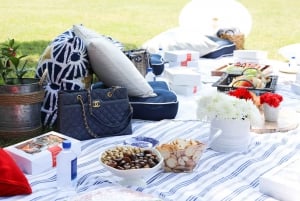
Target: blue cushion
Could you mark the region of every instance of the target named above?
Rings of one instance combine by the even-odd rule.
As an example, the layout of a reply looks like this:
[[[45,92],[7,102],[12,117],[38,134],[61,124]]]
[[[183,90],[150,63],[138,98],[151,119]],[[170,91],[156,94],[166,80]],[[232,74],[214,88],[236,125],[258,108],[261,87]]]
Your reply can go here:
[[[171,92],[166,82],[162,81],[152,81],[154,82],[149,82],[150,85],[153,89],[157,96],[153,97],[142,98],[140,97],[129,97],[129,100],[132,106],[133,110],[133,119],[137,119],[150,120],[158,121],[164,119],[173,119],[177,115],[179,103],[176,95],[172,90]]]
[[[211,59],[227,56],[232,56],[233,54],[233,52],[236,48],[235,44],[232,42],[228,40],[222,39],[218,37],[210,36],[206,36],[209,38],[213,41],[218,44],[218,47],[213,51],[201,57],[204,58],[213,58]]]

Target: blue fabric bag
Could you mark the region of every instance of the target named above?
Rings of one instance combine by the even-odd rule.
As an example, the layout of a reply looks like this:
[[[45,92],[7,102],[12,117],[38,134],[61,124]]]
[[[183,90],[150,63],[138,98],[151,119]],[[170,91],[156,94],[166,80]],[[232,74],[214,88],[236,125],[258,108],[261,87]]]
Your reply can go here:
[[[179,103],[177,99],[177,95],[172,91],[171,92],[166,82],[162,81],[151,81],[153,82],[149,82],[150,86],[154,89],[154,92],[158,95],[154,97],[140,98],[142,97],[129,97],[129,101],[132,106],[133,110],[133,119],[151,120],[158,121],[164,119],[172,119],[176,117],[178,110]]]
[[[232,42],[228,40],[217,37],[210,36],[206,36],[210,39],[218,44],[218,47],[213,51],[201,57],[204,58],[208,58],[213,59],[221,57],[231,56],[233,55],[233,51],[236,49],[236,45]]]

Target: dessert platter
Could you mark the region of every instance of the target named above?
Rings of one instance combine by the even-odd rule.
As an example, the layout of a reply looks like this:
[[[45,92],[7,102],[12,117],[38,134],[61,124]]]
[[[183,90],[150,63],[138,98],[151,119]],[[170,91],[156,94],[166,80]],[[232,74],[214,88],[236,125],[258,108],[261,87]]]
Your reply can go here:
[[[229,63],[220,67],[217,68],[211,71],[211,76],[221,76],[225,73],[232,74],[241,74],[244,70],[248,68],[257,69],[265,73],[266,74],[271,74],[273,71],[273,69],[271,65],[264,65],[255,63],[243,62],[236,62],[232,63]]]
[[[228,73],[223,73],[219,80],[215,82],[212,86],[217,88],[219,91],[223,91],[224,92],[232,90],[243,87],[247,88],[251,91],[252,91],[258,95],[267,92],[274,92],[276,88],[278,77],[277,75],[269,75],[271,74],[265,72],[264,69],[252,68],[246,68],[240,73],[239,74],[235,73],[236,74]]]

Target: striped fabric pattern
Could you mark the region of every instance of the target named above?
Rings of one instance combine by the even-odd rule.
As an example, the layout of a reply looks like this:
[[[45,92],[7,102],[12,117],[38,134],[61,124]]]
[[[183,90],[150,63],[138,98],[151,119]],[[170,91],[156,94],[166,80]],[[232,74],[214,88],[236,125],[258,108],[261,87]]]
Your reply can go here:
[[[141,186],[127,186],[129,188],[146,193],[152,194],[165,201],[228,201],[232,200],[239,201],[269,201],[276,200],[259,192],[259,179],[261,175],[287,161],[293,157],[300,154],[300,147],[299,128],[294,130],[284,133],[260,134],[251,133],[251,140],[249,151],[244,153],[219,153],[209,149],[204,152],[198,164],[192,173],[168,173],[160,171],[146,179],[147,185],[143,187]],[[118,185],[119,178],[113,175],[102,167],[98,161],[98,157],[103,150],[111,146],[122,144],[125,139],[135,136],[144,136],[157,138],[162,143],[178,138],[197,139],[206,142],[208,138],[208,132],[209,128],[208,124],[193,120],[165,120],[154,122],[135,120],[133,123],[133,135],[129,136],[122,136],[90,140],[82,142],[82,152],[78,160],[78,182],[76,190],[79,193],[101,188],[100,187]],[[56,174],[55,169],[42,174],[28,177],[34,193],[28,196],[20,196],[8,198],[3,200],[22,200],[26,201],[47,200],[64,200],[64,193],[57,192],[55,180],[56,180]]]

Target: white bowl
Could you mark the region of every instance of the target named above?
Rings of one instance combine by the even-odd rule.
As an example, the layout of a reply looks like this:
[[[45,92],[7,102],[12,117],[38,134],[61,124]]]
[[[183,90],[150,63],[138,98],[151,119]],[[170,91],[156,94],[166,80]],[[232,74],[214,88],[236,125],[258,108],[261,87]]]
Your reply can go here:
[[[112,173],[117,176],[123,179],[123,181],[121,181],[121,184],[128,185],[145,185],[145,183],[143,179],[152,175],[156,172],[162,169],[163,163],[163,158],[160,153],[159,151],[154,148],[141,148],[139,149],[146,150],[150,150],[155,154],[157,155],[159,159],[159,163],[154,166],[155,167],[147,168],[131,169],[121,170],[108,165],[104,163],[103,163],[101,159],[104,153],[109,150],[113,150],[117,148],[118,147],[127,147],[131,148],[134,146],[130,146],[124,145],[126,146],[120,146],[112,147],[107,149],[101,153],[99,158],[100,164]]]
[[[133,137],[125,140],[124,143],[126,145],[135,146],[144,148],[149,147],[154,147],[160,142],[157,139],[148,137],[138,136],[137,137]]]

